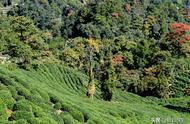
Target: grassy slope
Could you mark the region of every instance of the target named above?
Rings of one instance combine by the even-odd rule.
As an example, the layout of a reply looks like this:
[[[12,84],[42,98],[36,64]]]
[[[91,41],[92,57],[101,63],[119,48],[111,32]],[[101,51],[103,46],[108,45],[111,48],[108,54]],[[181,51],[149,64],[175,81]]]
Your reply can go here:
[[[187,124],[188,124],[188,118],[190,118],[190,114],[187,112],[180,112],[170,109],[163,107],[166,103],[159,100],[152,100],[145,98],[143,98],[133,94],[120,91],[117,91],[113,101],[111,102],[102,101],[100,98],[100,92],[98,88],[94,100],[88,99],[85,95],[85,91],[87,83],[87,77],[76,71],[66,68],[62,66],[48,65],[41,65],[37,71],[35,70],[27,71],[19,69],[14,71],[10,71],[3,67],[0,67],[0,79],[1,83],[0,88],[0,123],[16,123],[23,124],[27,123],[38,124],[75,124],[79,123],[100,124],[136,124],[140,123],[143,124],[147,124],[151,123],[150,119],[155,117],[168,118],[179,118],[181,117],[185,119]],[[12,116],[8,118],[6,114],[5,110],[10,110],[13,112]],[[60,109],[64,111],[59,115],[56,111]]]

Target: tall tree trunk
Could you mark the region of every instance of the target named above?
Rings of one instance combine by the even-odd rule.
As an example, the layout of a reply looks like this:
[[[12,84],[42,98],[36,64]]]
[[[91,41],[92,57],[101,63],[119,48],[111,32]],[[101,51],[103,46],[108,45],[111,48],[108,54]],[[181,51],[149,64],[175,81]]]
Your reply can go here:
[[[92,60],[93,62],[92,57],[92,48],[90,48],[90,50],[89,57],[90,55],[89,60],[89,65],[90,63],[89,70],[89,83],[92,81],[93,77],[93,67]]]

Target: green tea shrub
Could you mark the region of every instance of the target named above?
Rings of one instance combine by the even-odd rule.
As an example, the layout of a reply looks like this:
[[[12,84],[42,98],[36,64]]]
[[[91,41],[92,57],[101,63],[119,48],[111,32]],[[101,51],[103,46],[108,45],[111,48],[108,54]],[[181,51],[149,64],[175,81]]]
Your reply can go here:
[[[24,119],[29,120],[29,119],[34,117],[33,113],[28,111],[22,110],[17,110],[19,111],[14,111],[12,116],[14,120]]]
[[[17,91],[15,87],[10,85],[8,86],[7,87],[11,93],[13,98],[16,99],[16,98],[18,95],[17,96]]]
[[[32,110],[35,117],[44,117],[46,115],[41,107],[38,106],[32,103],[31,102],[32,106]]]
[[[57,122],[55,122],[55,120],[45,117],[43,118],[33,118],[29,119],[29,123],[32,124],[57,124]]]
[[[19,86],[16,88],[17,90],[18,95],[23,96],[26,98],[30,96],[31,95],[29,90],[28,90],[25,88],[21,86]]]
[[[12,109],[13,106],[15,101],[12,96],[12,95],[9,91],[5,90],[0,90],[0,99],[2,99],[3,103],[8,107],[6,108]]]
[[[2,84],[6,85],[6,86],[14,84],[13,83],[13,81],[11,80],[12,79],[4,75],[0,74],[0,80]]]
[[[49,94],[50,100],[50,102],[54,103],[54,104],[60,101],[58,97],[52,94]]]
[[[36,89],[31,89],[30,91],[31,95],[28,97],[26,98],[28,99],[35,103],[39,103],[44,102],[44,100]]]
[[[31,87],[30,92],[33,96],[36,96],[41,97],[39,93],[36,89],[32,88]]]
[[[0,89],[3,90],[7,90],[7,86],[1,83],[1,80],[0,83]]]
[[[16,95],[15,101],[16,100],[17,101],[25,99],[25,97],[23,96]]]
[[[74,121],[74,117],[73,119],[72,115],[67,112],[64,112],[64,114],[61,114],[62,118],[64,122],[64,124],[75,124]]]
[[[20,85],[21,83],[22,87],[23,85],[25,89],[26,88],[29,90],[31,90],[32,86],[33,85],[29,82],[23,81],[22,79],[15,76],[13,76],[14,79],[17,83],[18,81]]]
[[[18,102],[14,104],[13,109],[14,111],[21,110],[25,111],[32,112],[32,105],[31,107],[30,102],[24,99],[23,100],[19,100]]]
[[[49,101],[50,99],[50,98],[47,92],[46,92],[42,90],[38,90],[39,95],[40,93],[41,98],[45,100],[45,101]]]
[[[10,122],[5,120],[0,120],[0,124],[10,124]]]
[[[64,111],[66,111],[70,113],[73,117],[75,119],[79,121],[80,122],[84,122],[84,117],[82,113],[83,112],[81,112],[75,108],[71,106],[72,107],[63,107]]]
[[[0,99],[0,124],[1,122],[1,121],[6,120],[7,120],[6,107],[6,106],[1,98]]]
[[[31,101],[31,102],[36,104],[39,105],[43,103],[44,102],[42,98],[38,95],[32,95],[32,94],[26,98],[27,100]]]
[[[81,110],[83,114],[84,118],[84,122],[87,122],[91,117],[92,119],[92,114],[86,110]]]
[[[16,121],[15,124],[30,124],[24,119],[20,119]]]
[[[104,120],[103,122],[103,118],[99,118],[95,117],[94,118],[90,119],[96,123],[94,124],[106,124]]]
[[[120,111],[119,114],[121,118],[125,119],[129,117],[134,117],[135,115],[136,114],[129,111],[128,112]]]
[[[61,103],[59,102],[55,104],[54,108],[57,109],[61,109],[62,107]]]
[[[92,120],[88,120],[87,123],[88,124],[97,124]]]
[[[120,117],[120,116],[117,112],[113,111],[108,112],[111,113],[109,114],[115,117]]]

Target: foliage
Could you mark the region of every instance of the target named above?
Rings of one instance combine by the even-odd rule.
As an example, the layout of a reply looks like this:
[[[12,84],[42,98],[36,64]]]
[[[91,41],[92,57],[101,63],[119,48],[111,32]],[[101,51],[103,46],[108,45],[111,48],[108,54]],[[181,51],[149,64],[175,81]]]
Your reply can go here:
[[[1,90],[0,92],[1,94],[0,98],[2,99],[3,104],[5,104],[7,108],[12,109],[13,106],[15,101],[14,100],[12,97],[11,93],[10,92],[5,90]]]
[[[1,113],[0,118],[2,120],[6,120],[7,118],[6,110],[6,106],[2,99],[0,99],[0,104],[1,102],[0,107],[0,115]]]
[[[134,94],[115,89],[114,96],[111,101],[103,101],[101,97],[101,92],[98,86],[94,96],[94,100],[87,99],[85,95],[85,91],[86,87],[82,83],[88,80],[88,76],[76,71],[77,70],[70,69],[64,66],[52,64],[47,64],[45,65],[40,65],[38,70],[31,70],[29,71],[21,69],[17,69],[14,71],[9,71],[4,67],[0,65],[0,72],[7,80],[10,78],[16,83],[9,83],[9,87],[10,86],[15,86],[17,91],[20,91],[20,89],[24,89],[28,91],[27,96],[35,96],[31,98],[29,97],[23,98],[15,101],[13,109],[12,108],[13,114],[10,119],[15,123],[34,123],[51,124],[74,123],[74,124],[81,123],[96,123],[100,124],[105,123],[132,123],[150,123],[150,120],[146,118],[152,118],[152,114],[155,116],[159,116],[162,118],[166,117],[169,114],[173,118],[177,118],[182,117],[186,120],[188,120],[190,116],[186,113],[183,113],[176,111],[171,110],[164,107],[167,102],[173,105],[180,105],[182,102],[187,102],[189,98],[179,99],[168,99],[168,101],[163,99],[153,98],[152,99],[144,98]],[[38,97],[38,90],[42,91],[50,96],[50,101],[42,100],[45,98],[40,98],[41,100],[36,101],[32,99]],[[61,103],[61,107],[62,113],[59,115],[51,102],[52,97],[56,99],[57,103]],[[6,107],[1,104],[0,107],[2,108],[0,112],[4,112],[2,114],[3,118],[0,122],[9,123],[6,113],[3,111],[6,111]],[[10,92],[8,86],[8,85],[4,85],[5,91]],[[26,86],[32,82],[30,87]],[[186,104],[184,103],[184,108]]]
[[[189,58],[190,54],[189,50],[190,46],[189,25],[189,6],[188,1],[174,0],[170,0],[166,1],[162,0],[125,0],[84,0],[80,1],[76,0],[41,0],[37,1],[33,0],[23,0],[15,1],[6,0],[1,1],[2,9],[10,8],[11,10],[7,13],[7,17],[2,15],[0,19],[0,55],[7,56],[5,63],[8,63],[7,68],[11,71],[15,71],[20,68],[30,71],[34,70],[38,71],[42,63],[62,64],[81,72],[89,77],[82,85],[86,86],[94,81],[96,82],[96,86],[100,86],[102,98],[110,101],[114,98],[116,89],[128,91],[144,96],[153,96],[166,98],[171,97],[176,97],[177,92],[184,95],[180,90],[172,87],[168,87],[174,80],[177,75],[173,74],[174,66],[170,65],[176,60]],[[38,91],[29,90],[24,87],[17,87],[18,89],[9,86],[11,93],[17,93],[12,95],[16,100],[24,98],[38,104],[44,101],[50,101],[54,104],[56,104],[55,108],[60,108],[60,99],[54,96],[49,96],[49,94]],[[80,79],[72,78],[66,74],[61,78],[66,82],[70,82]],[[16,83],[11,80],[1,82],[7,86]],[[179,81],[175,85],[182,87]],[[47,79],[54,79],[55,77],[51,76]],[[30,93],[36,94],[32,97]],[[39,112],[39,116],[44,114]],[[60,75],[58,71],[56,74]]]
[[[32,113],[27,111],[22,111],[18,110],[20,111],[15,111],[13,114],[13,119],[15,120],[24,119],[28,120],[33,117],[34,117]]]

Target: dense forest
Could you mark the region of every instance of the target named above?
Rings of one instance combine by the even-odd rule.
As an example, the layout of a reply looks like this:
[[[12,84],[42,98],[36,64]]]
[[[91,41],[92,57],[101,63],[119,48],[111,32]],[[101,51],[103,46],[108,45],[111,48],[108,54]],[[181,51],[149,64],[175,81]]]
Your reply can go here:
[[[111,101],[117,97],[118,91],[129,93],[130,92],[138,95],[144,97],[150,96],[156,99],[165,99],[187,97],[190,95],[190,24],[190,0],[0,0],[0,58],[1,64],[5,66],[8,70],[13,71],[21,69],[27,72],[41,70],[41,65],[45,64],[60,65],[81,73],[87,76],[87,82],[88,86],[95,86],[100,89],[100,99],[107,101]]]

